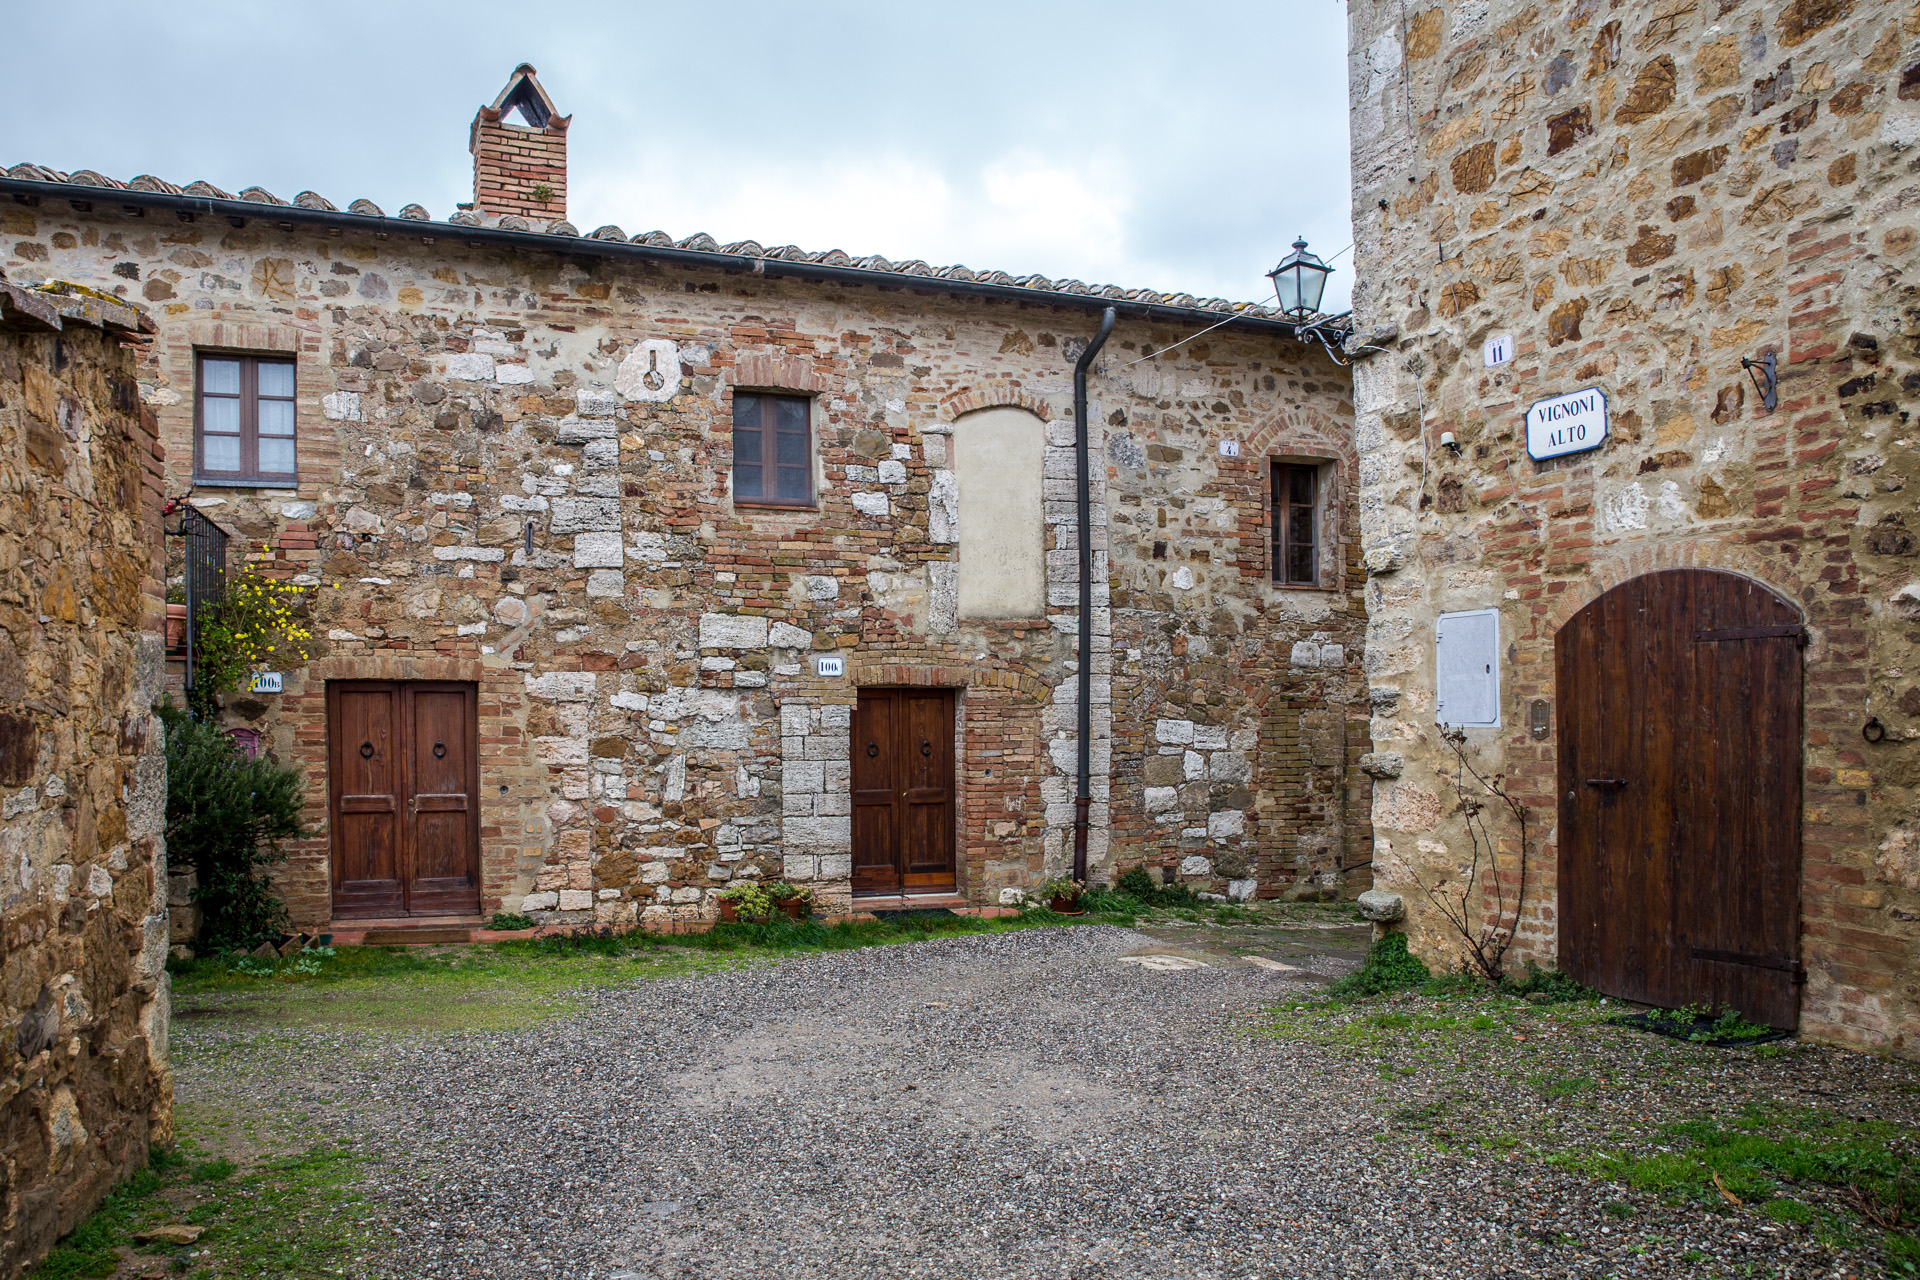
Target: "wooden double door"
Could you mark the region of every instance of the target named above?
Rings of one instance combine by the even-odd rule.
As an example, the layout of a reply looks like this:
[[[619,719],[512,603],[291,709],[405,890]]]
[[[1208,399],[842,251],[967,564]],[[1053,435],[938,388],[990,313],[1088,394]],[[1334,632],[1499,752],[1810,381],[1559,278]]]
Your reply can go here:
[[[336,681],[327,686],[333,909],[335,919],[427,915],[473,915],[480,907],[476,686],[468,683]]]
[[[1798,1018],[1802,767],[1802,620],[1797,608],[1754,580],[1705,569],[1646,574],[1604,594],[1571,619],[1557,639],[1560,965],[1572,977],[1603,992],[1651,1005],[1735,1008],[1753,1021],[1791,1030]]]
[[[853,890],[855,894],[902,894],[956,890],[955,823],[954,695],[950,689],[862,689],[851,723],[851,759]]]

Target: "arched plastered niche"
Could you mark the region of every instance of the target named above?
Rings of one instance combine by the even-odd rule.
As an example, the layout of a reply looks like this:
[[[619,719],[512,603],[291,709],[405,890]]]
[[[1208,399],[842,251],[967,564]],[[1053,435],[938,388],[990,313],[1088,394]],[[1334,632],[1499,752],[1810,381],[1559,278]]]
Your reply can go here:
[[[955,421],[952,431],[959,520],[958,613],[961,619],[1004,619],[1041,617],[1046,609],[1046,569],[1044,535],[1045,422],[1026,409],[1003,406],[968,413]]]

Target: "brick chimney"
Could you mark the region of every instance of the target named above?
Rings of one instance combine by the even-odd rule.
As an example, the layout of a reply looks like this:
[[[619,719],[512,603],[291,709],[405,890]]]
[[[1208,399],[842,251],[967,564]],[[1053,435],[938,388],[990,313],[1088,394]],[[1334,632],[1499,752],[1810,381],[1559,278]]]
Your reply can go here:
[[[474,162],[474,209],[481,214],[499,216],[516,215],[541,223],[566,219],[566,133],[571,117],[557,115],[552,102],[537,80],[534,66],[520,64],[491,105],[481,107],[470,129],[470,149]]]

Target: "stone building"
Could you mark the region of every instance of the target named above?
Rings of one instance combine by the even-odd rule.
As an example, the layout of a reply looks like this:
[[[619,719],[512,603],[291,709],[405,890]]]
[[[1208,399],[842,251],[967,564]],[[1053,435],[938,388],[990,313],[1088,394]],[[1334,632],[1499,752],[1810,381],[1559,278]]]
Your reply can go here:
[[[163,743],[151,709],[161,682],[159,518],[162,466],[151,413],[141,405],[130,344],[150,341],[155,326],[136,308],[96,294],[40,291],[0,281],[0,1276],[15,1277],[91,1211],[123,1175],[145,1166],[148,1143],[170,1133],[172,1096],[168,1067]]]
[[[601,227],[584,236],[565,220],[565,119],[524,66],[474,122],[475,202],[445,220],[322,199],[15,166],[0,181],[0,258],[15,277],[72,280],[150,304],[161,330],[139,373],[166,447],[168,486],[225,526],[260,566],[309,588],[322,653],[285,675],[283,692],[230,698],[225,713],[310,777],[315,839],[295,847],[282,879],[296,921],[477,916],[499,910],[612,925],[711,916],[713,894],[736,877],[786,875],[843,908],[854,892],[1004,902],[1070,866],[1077,748],[1078,561],[1073,366],[1111,307],[1119,322],[1090,371],[1092,874],[1146,863],[1207,891],[1240,896],[1335,888],[1371,848],[1360,652],[1362,592],[1347,374],[1266,307],[982,271]],[[1300,545],[1275,558],[1275,483]]]
[[[1920,843],[1913,824],[1920,711],[1912,416],[1920,383],[1920,302],[1914,291],[1920,91],[1920,23],[1909,6],[1858,0],[1467,1],[1413,5],[1357,0],[1349,6],[1356,269],[1356,431],[1368,609],[1377,880],[1405,897],[1416,950],[1451,965],[1465,948],[1439,904],[1464,904],[1469,933],[1518,929],[1513,950],[1615,992],[1667,1004],[1723,1001],[1824,1038],[1913,1053],[1920,1024],[1915,945],[1920,914]],[[1530,808],[1529,842],[1491,797],[1470,835],[1455,786],[1462,765],[1436,726],[1461,726],[1465,757]]]

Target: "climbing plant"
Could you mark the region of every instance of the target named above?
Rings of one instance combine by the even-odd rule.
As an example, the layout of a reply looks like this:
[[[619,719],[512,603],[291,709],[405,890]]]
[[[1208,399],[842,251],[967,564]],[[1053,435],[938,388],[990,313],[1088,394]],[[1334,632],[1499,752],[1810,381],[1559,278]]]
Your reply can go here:
[[[194,680],[188,708],[196,718],[210,719],[219,695],[239,690],[256,672],[276,663],[292,664],[307,661],[312,635],[305,623],[308,612],[305,589],[248,568],[230,584],[224,598],[206,603],[198,608],[194,638]]]

